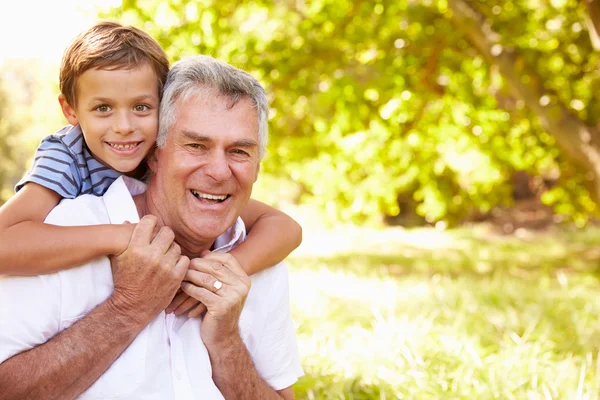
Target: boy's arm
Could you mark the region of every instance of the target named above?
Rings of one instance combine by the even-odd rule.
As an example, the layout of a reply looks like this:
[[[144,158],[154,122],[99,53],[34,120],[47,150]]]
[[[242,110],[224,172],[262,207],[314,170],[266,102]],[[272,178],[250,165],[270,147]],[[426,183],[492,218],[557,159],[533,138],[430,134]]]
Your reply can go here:
[[[283,212],[251,198],[241,216],[249,234],[246,240],[230,251],[238,261],[246,273],[250,275],[282,261],[302,243],[302,228],[295,220]]]
[[[75,266],[103,255],[118,254],[126,249],[134,227],[133,225],[111,225],[75,226],[65,227],[42,223],[49,213],[61,200],[60,194],[35,183],[30,182],[0,208],[0,275],[35,275],[53,272]]]

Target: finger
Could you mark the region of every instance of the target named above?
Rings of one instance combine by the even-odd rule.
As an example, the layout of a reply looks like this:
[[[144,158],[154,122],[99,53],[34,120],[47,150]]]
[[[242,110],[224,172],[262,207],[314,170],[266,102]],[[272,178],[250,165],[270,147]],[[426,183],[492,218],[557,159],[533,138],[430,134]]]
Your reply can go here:
[[[207,307],[202,303],[199,303],[193,310],[188,313],[188,317],[191,318],[199,317],[207,311]]]
[[[178,292],[169,305],[165,310],[165,312],[170,313],[174,311],[176,309],[187,299],[189,299],[189,295],[188,295],[182,291],[178,291]]]
[[[181,256],[181,250],[180,246],[176,243],[172,241],[172,244],[164,255],[162,261],[167,263],[167,265],[174,266],[179,260]]]
[[[184,281],[181,285],[182,290],[191,297],[192,297],[204,304],[208,308],[212,307],[216,302],[221,301],[218,296],[207,289],[202,287],[199,287],[189,282]]]
[[[211,260],[219,262],[225,266],[229,269],[235,274],[239,276],[248,277],[247,273],[243,270],[241,266],[235,257],[229,253],[211,252],[202,257],[204,259]]]
[[[203,287],[215,293],[222,289],[224,283],[218,279],[214,276],[210,274],[191,269],[188,269],[184,280],[194,284],[197,286]]]
[[[157,223],[157,218],[152,215],[146,215],[139,221],[134,229],[130,242],[133,245],[146,245],[150,243],[152,239],[154,230]]]
[[[180,315],[189,310],[199,303],[198,300],[188,296],[188,297],[174,312],[175,315]]]
[[[190,270],[194,270],[206,274],[211,275],[215,279],[220,281],[225,284],[231,285],[235,283],[239,278],[228,267],[224,266],[221,262],[217,261],[200,258],[196,258],[190,261]],[[214,284],[214,280],[208,283],[211,285]],[[207,287],[209,285],[201,285]]]
[[[184,277],[188,269],[190,263],[190,259],[187,256],[183,255],[181,256],[180,256],[173,269],[173,272],[178,280],[183,280]]]
[[[170,248],[175,238],[174,232],[167,226],[162,226],[159,231],[151,242],[151,245],[163,254],[165,254]]]

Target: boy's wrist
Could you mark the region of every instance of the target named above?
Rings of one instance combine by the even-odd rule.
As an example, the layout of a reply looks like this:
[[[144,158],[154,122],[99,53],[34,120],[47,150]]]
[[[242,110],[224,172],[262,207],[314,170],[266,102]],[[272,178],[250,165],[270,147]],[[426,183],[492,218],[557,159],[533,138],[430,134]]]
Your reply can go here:
[[[124,252],[128,248],[131,237],[135,227],[135,224],[126,223],[112,226],[116,229],[113,235],[108,235],[112,238],[112,243],[110,251],[110,254],[117,256]]]
[[[249,275],[251,275],[251,274],[248,269],[250,263],[248,259],[244,256],[243,252],[240,252],[238,246],[230,250],[228,253],[234,257],[235,259],[240,265],[244,271],[245,272]]]

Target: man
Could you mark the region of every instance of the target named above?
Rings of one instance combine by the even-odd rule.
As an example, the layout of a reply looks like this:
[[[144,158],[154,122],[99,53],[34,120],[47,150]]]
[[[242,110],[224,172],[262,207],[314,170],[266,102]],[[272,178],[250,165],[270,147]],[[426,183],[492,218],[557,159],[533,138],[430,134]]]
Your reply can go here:
[[[0,278],[0,398],[65,398],[176,399],[211,398],[293,399],[292,384],[302,375],[289,310],[287,272],[282,264],[248,277],[227,251],[244,239],[245,233],[238,216],[249,199],[266,142],[267,110],[265,91],[250,75],[209,57],[199,56],[176,62],[167,81],[161,106],[161,125],[155,154],[149,160],[150,176],[146,192],[140,182],[118,178],[103,197],[85,196],[62,202],[51,213],[45,222],[66,225],[138,222],[127,251],[111,260],[101,258],[80,267],[44,276]],[[165,314],[164,310],[180,287],[208,308],[202,319]]]

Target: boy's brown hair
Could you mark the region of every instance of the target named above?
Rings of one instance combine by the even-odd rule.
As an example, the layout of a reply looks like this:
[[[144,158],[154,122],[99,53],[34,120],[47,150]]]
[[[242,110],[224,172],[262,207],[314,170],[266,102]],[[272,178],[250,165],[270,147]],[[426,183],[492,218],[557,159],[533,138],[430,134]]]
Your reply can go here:
[[[87,30],[78,35],[66,49],[62,59],[59,78],[61,92],[65,97],[68,104],[75,108],[77,93],[77,80],[85,71],[95,68],[112,70],[123,68],[128,69],[138,67],[145,63],[149,63],[156,75],[159,85],[159,96],[161,96],[163,87],[169,68],[169,62],[163,49],[151,36],[139,29],[132,26],[125,26],[115,22],[104,21],[97,23]]]

